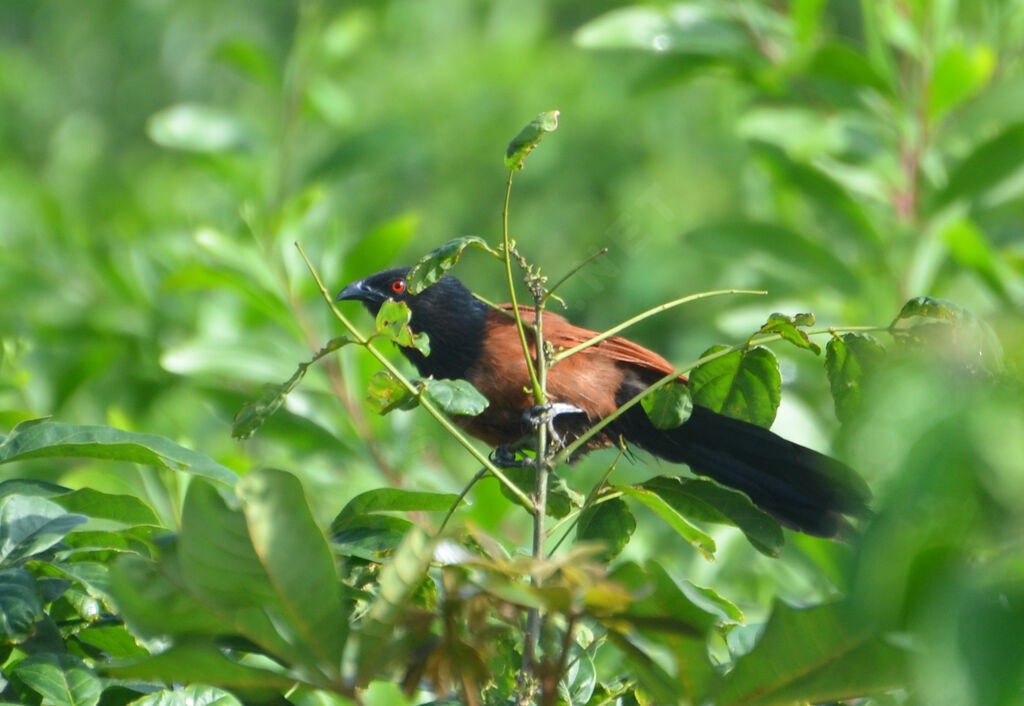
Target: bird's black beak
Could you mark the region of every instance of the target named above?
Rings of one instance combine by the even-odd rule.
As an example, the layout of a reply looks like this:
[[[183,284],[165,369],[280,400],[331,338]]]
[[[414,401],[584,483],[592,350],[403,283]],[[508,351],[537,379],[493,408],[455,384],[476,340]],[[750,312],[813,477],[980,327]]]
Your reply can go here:
[[[365,286],[365,280],[358,280],[343,288],[337,296],[335,301],[350,300],[355,300],[367,302],[376,299],[374,292]]]

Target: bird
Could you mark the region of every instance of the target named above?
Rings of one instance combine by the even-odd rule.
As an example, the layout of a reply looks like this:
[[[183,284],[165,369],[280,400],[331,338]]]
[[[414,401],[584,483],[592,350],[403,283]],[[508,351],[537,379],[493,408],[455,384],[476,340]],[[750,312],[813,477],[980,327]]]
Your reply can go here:
[[[847,518],[869,515],[870,492],[865,482],[847,464],[788,440],[764,428],[695,404],[688,419],[675,429],[658,429],[650,420],[641,405],[634,405],[586,442],[573,459],[594,450],[626,444],[671,463],[686,464],[692,472],[742,492],[784,526],[816,537],[845,538],[852,529]],[[536,407],[522,345],[509,303],[493,307],[475,296],[459,279],[448,273],[414,295],[409,288],[410,267],[393,267],[350,283],[339,292],[336,301],[360,301],[373,316],[388,299],[405,303],[411,312],[410,329],[429,336],[429,356],[412,346],[399,349],[424,378],[467,380],[489,401],[482,414],[457,416],[454,420],[469,434],[494,447],[508,447],[529,434],[537,420],[530,414]],[[656,381],[673,372],[674,368],[664,357],[624,337],[612,336],[556,363],[547,372],[547,398],[560,411],[552,425],[563,443],[569,443]],[[572,348],[598,334],[574,325],[558,314],[542,311],[543,338],[557,350]],[[519,305],[524,323],[534,322],[535,309]],[[536,355],[530,327],[526,327],[532,356]]]

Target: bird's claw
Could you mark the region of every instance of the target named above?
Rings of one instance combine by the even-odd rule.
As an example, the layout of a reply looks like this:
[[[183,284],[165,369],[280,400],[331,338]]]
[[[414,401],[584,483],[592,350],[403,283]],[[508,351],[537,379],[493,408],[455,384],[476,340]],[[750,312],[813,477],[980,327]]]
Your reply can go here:
[[[557,417],[566,414],[586,414],[583,410],[571,404],[555,402],[536,406],[526,409],[523,413],[523,419],[531,428],[536,429],[543,425],[547,426],[550,436],[555,445],[560,448],[564,445],[561,437],[555,428],[554,422]]]
[[[534,464],[531,458],[518,458],[518,451],[509,444],[500,444],[489,454],[489,460],[500,468],[515,468],[531,466]]]

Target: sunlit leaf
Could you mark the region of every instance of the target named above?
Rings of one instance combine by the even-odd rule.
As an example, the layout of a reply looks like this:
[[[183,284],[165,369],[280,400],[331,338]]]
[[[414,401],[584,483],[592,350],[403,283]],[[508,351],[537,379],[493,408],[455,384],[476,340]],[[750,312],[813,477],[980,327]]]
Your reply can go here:
[[[929,103],[929,114],[932,121],[936,121],[982,88],[990,79],[995,68],[997,59],[991,48],[983,45],[969,50],[961,43],[953,43],[944,51],[935,64],[930,82]]]
[[[421,258],[412,269],[407,277],[409,294],[417,294],[426,288],[435,283],[449,270],[457,264],[465,249],[469,247],[474,247],[485,251],[496,257],[501,256],[483,240],[476,236],[462,236],[448,241]]]
[[[781,378],[777,360],[768,348],[757,346],[746,350],[735,351],[698,366],[690,374],[690,387],[694,403],[731,417],[769,428],[773,422],[781,399]],[[705,351],[701,357],[724,350],[725,346],[715,346]]]
[[[63,507],[45,498],[26,496],[9,496],[0,502],[0,566],[12,565],[50,548],[62,540],[65,535],[89,519],[83,515],[68,513]]]
[[[618,555],[628,542],[636,527],[636,521],[627,504],[619,497],[605,500],[600,500],[582,511],[579,516],[576,532],[577,540],[601,541],[606,548],[605,559],[611,559]]]
[[[932,204],[935,210],[959,199],[974,200],[979,199],[1003,183],[1016,178],[1024,167],[1021,157],[1024,153],[1024,122],[1011,126],[978,146],[962,161],[951,170],[947,184],[933,199]]]
[[[978,275],[992,290],[996,294],[1008,302],[1011,298],[998,264],[998,256],[985,234],[975,223],[967,219],[960,219],[952,222],[941,230],[941,238],[946,243],[953,258],[966,268],[974,270]]]
[[[343,525],[354,517],[370,513],[385,512],[446,511],[459,499],[456,494],[415,491],[396,488],[379,488],[362,493],[352,498],[338,514],[332,523],[332,530]]]
[[[664,520],[686,541],[703,555],[707,560],[713,560],[716,549],[716,544],[713,538],[693,525],[677,510],[657,493],[642,487],[622,486],[615,489],[636,499],[648,507]]]
[[[423,381],[424,387],[424,395],[448,414],[474,416],[482,413],[489,403],[487,399],[467,380],[427,379]]]
[[[840,336],[831,338],[826,347],[825,369],[829,380],[837,418],[844,423],[852,420],[860,410],[863,384],[865,375],[878,365],[886,352],[875,338],[865,334],[855,333],[847,333]]]
[[[574,41],[582,47],[593,49],[634,49],[658,52],[705,55],[733,58],[742,58],[751,48],[750,39],[740,26],[714,5],[689,3],[673,5],[663,8],[647,5],[636,5],[612,10],[591,20],[576,31]]]
[[[772,313],[765,324],[760,328],[759,333],[764,334],[778,333],[784,340],[791,342],[798,347],[810,350],[817,355],[822,351],[818,344],[811,341],[807,333],[799,328],[811,326],[815,323],[815,315],[808,313],[803,313],[792,316],[779,313]]]
[[[46,457],[87,457],[139,463],[197,475],[232,486],[238,477],[234,472],[201,453],[184,448],[161,436],[131,432],[104,426],[76,425],[48,421],[40,424],[18,425],[0,444],[0,464],[24,459]]]
[[[509,143],[506,150],[505,164],[509,169],[516,170],[523,169],[525,159],[539,143],[545,134],[557,130],[560,111],[553,110],[541,113],[523,128]]]
[[[430,352],[429,337],[425,332],[414,333],[409,325],[412,317],[411,311],[406,303],[387,299],[382,305],[376,316],[376,328],[378,333],[400,346],[414,348],[424,355],[429,356]]]
[[[242,702],[230,693],[215,687],[190,685],[183,688],[160,691],[143,697],[132,702],[132,706],[243,706]],[[180,666],[183,660],[173,662],[174,667]]]
[[[82,488],[64,494],[52,496],[51,500],[69,512],[82,514],[90,518],[100,518],[117,522],[122,525],[160,525],[159,519],[153,510],[139,498],[133,495],[104,493],[90,488]]]
[[[691,413],[693,404],[689,389],[684,383],[671,383],[655,390],[640,400],[644,410],[655,428],[664,430],[673,429],[686,422]]]

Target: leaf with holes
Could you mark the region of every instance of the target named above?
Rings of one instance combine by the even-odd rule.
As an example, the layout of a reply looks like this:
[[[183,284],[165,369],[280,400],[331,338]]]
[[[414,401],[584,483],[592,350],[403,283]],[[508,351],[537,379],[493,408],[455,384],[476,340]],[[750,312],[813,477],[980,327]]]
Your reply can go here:
[[[409,293],[415,295],[435,283],[449,270],[457,264],[466,248],[473,247],[483,250],[496,257],[501,258],[500,254],[489,246],[483,239],[470,235],[452,239],[435,249],[419,260],[410,272],[407,278]]]
[[[506,150],[505,163],[510,170],[519,170],[523,169],[525,159],[539,143],[545,134],[557,129],[560,112],[556,110],[541,113],[522,129],[510,142]]]
[[[409,325],[412,315],[407,303],[388,300],[382,304],[376,318],[376,328],[378,333],[402,347],[410,347],[416,349],[425,356],[430,356],[429,336],[424,332],[414,333]]]
[[[814,315],[810,313],[802,313],[791,316],[775,312],[770,315],[767,322],[760,328],[759,333],[764,334],[777,333],[785,340],[800,348],[810,350],[819,356],[822,347],[810,340],[807,333],[799,328],[813,325],[815,321]]]
[[[418,403],[417,397],[409,392],[402,384],[387,371],[379,371],[372,376],[368,389],[367,401],[371,408],[379,414],[384,415],[397,409],[408,410],[416,407]]]

